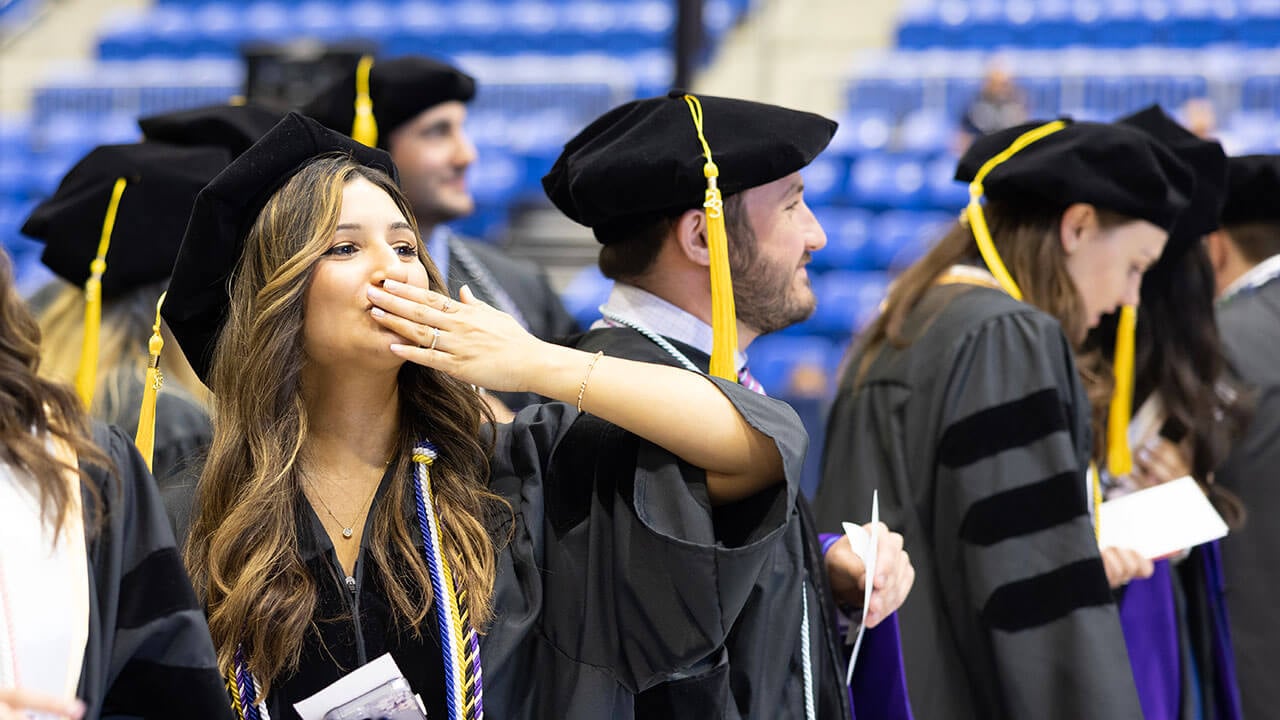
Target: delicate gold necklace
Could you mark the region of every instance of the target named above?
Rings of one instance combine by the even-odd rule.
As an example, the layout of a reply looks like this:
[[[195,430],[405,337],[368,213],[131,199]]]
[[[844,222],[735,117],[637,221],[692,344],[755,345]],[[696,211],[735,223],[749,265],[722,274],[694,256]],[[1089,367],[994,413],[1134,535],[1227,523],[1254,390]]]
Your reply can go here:
[[[374,496],[381,483],[381,478],[374,486],[373,490],[363,506],[363,511],[357,514],[357,516],[349,525],[342,522],[332,510],[324,499],[320,491],[311,480],[307,478],[316,492],[316,496],[326,513],[343,529],[341,534],[344,539],[351,539],[354,535],[354,526],[367,511],[371,505]],[[393,457],[384,462],[384,469],[394,458],[394,454]]]

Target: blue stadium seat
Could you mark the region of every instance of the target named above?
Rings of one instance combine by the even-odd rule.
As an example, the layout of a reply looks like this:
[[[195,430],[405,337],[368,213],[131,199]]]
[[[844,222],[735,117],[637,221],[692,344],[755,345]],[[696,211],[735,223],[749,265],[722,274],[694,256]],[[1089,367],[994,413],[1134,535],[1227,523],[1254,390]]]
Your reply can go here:
[[[889,155],[866,155],[852,163],[849,178],[849,195],[854,204],[875,208],[909,208],[919,206],[925,196],[924,173],[923,164],[918,160],[908,157]]]
[[[818,299],[817,309],[810,323],[826,336],[839,338],[845,338],[861,329],[875,314],[887,291],[889,280],[887,274],[876,272],[831,271],[814,279],[814,286]]]
[[[968,201],[968,190],[964,183],[953,180],[958,159],[950,155],[943,155],[929,162],[926,166],[926,181],[927,203],[932,208],[948,210],[960,210]]]
[[[899,151],[922,155],[935,155],[946,150],[950,145],[954,136],[954,116],[950,117],[934,111],[922,110],[908,114],[901,122],[899,128]]]
[[[478,159],[468,172],[469,186],[478,203],[503,204],[517,195],[524,181],[524,167],[522,161],[508,152],[505,148],[491,146],[478,149]]]
[[[876,78],[872,77],[853,81],[850,85],[847,95],[848,107],[853,111],[871,111],[898,116],[920,107],[923,103],[923,82],[918,78]]]
[[[856,110],[842,115],[839,119],[839,126],[827,152],[854,156],[867,152],[879,152],[887,149],[892,137],[893,119],[883,110]]]
[[[830,361],[830,356],[833,351],[833,343],[829,338],[812,335],[773,334],[759,338],[748,348],[748,365],[752,376],[771,394],[782,395],[788,391],[787,384],[792,372],[801,365],[816,367],[825,371]]]
[[[601,317],[598,309],[607,299],[614,283],[601,274],[599,268],[593,264],[585,267],[573,278],[560,295],[566,309],[584,330]]]
[[[804,182],[806,203],[812,207],[823,205],[842,200],[845,192],[844,184],[848,173],[848,163],[845,157],[834,153],[824,153],[801,171]]]
[[[867,251],[871,214],[865,210],[841,208],[818,208],[814,212],[827,237],[827,244],[825,248],[814,253],[812,259],[812,265],[817,269],[863,270],[873,267]]]

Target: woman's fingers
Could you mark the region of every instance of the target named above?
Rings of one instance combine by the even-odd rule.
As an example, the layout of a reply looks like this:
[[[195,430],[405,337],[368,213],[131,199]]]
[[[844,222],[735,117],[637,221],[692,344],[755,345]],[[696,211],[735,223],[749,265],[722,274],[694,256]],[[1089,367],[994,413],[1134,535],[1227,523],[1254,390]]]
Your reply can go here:
[[[1101,554],[1109,584],[1112,589],[1118,588],[1137,578],[1148,578],[1154,573],[1154,563],[1134,550],[1123,548],[1109,547],[1102,549]]]
[[[445,296],[438,296],[439,300],[432,298],[424,298],[427,302],[416,300],[380,288],[372,287],[367,292],[368,299],[374,304],[374,310],[382,310],[385,314],[396,316],[420,325],[449,328],[457,312],[443,312]],[[403,287],[409,287],[417,294],[430,292],[399,284]],[[379,313],[371,311],[374,317],[379,317]],[[433,301],[437,306],[432,306]]]

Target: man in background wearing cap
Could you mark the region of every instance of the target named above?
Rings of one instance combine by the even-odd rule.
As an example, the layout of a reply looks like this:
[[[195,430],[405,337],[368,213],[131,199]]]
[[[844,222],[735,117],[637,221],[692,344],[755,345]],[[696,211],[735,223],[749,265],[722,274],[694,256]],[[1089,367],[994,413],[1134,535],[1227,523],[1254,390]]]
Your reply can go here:
[[[574,343],[579,349],[717,374],[717,355],[723,352],[729,376],[760,393],[764,391],[748,372],[744,350],[757,336],[801,322],[813,312],[815,301],[805,269],[811,253],[825,246],[825,234],[803,200],[803,183],[798,172],[826,147],[837,126],[827,118],[770,105],[713,97],[673,95],[628,103],[603,115],[570,141],[543,183],[552,202],[571,219],[590,227],[601,244],[600,267],[616,283],[597,323]],[[864,567],[845,539],[825,545],[815,535],[807,502],[798,496],[794,507],[779,508],[756,501],[758,513],[789,513],[785,534],[730,635],[724,657],[712,657],[685,680],[652,688],[637,696],[636,717],[831,718],[852,716],[839,639],[835,636],[833,598],[846,605],[861,606]],[[915,576],[898,536],[881,527],[880,560],[868,625],[879,624],[900,605]],[[857,707],[866,717],[902,717],[906,710],[887,701],[899,687],[886,682],[869,692],[854,692]],[[719,172],[714,181],[723,196],[724,250],[716,248],[717,224],[702,207],[707,188],[704,172]],[[859,667],[874,665],[879,658],[865,647]]]
[[[1280,553],[1280,526],[1273,517],[1280,508],[1280,367],[1280,205],[1280,156],[1230,157],[1227,201],[1222,214],[1222,230],[1207,237],[1207,246],[1218,284],[1218,324],[1229,360],[1242,379],[1257,389],[1256,404],[1252,426],[1216,475],[1217,482],[1239,495],[1249,515],[1244,527],[1221,541],[1226,591],[1244,717],[1270,717],[1280,705],[1280,688],[1275,681],[1275,668],[1280,665],[1280,624],[1276,620],[1276,599],[1280,592],[1280,571],[1275,560]]]
[[[398,168],[402,189],[410,201],[430,256],[444,274],[452,294],[468,284],[477,297],[517,318],[536,338],[549,339],[574,333],[578,329],[537,265],[511,258],[490,245],[459,237],[443,224],[472,214],[475,203],[466,183],[466,172],[478,155],[464,128],[468,102],[475,96],[475,80],[454,67],[423,57],[411,56],[377,62],[366,56],[354,72],[322,91],[302,112],[364,144],[387,150]],[[528,399],[502,393],[505,400],[514,407],[529,403]]]

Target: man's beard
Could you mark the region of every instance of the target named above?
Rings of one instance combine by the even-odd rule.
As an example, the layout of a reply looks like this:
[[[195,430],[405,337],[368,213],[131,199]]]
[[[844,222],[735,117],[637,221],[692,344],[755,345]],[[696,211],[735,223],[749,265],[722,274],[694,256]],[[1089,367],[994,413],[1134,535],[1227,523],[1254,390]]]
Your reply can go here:
[[[754,248],[754,238],[751,238],[752,249],[735,252],[731,243],[730,264],[734,290],[737,320],[763,334],[774,332],[804,321],[814,313],[816,303],[813,294],[795,292],[797,266],[771,267],[762,260]],[[810,254],[806,252],[801,261],[807,261]]]

